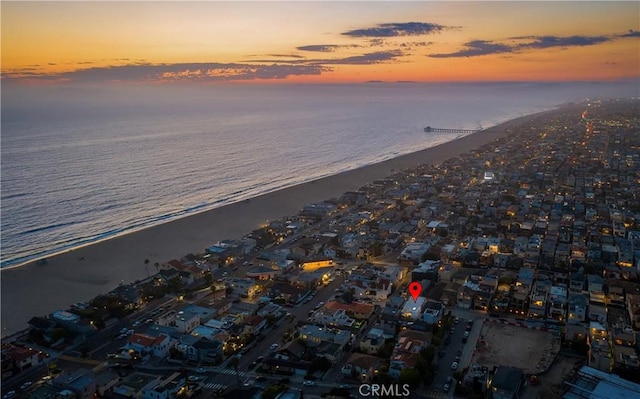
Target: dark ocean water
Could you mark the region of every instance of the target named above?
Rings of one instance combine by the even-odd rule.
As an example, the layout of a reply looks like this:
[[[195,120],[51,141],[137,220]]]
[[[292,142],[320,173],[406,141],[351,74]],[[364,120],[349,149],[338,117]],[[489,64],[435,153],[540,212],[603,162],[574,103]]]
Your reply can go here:
[[[452,134],[423,133],[424,126],[476,129],[589,96],[627,95],[624,84],[485,84],[460,85],[375,84],[352,86],[289,86],[155,87],[29,88],[3,87],[1,137],[1,267],[6,267],[64,250],[318,178],[427,148],[458,137]]]

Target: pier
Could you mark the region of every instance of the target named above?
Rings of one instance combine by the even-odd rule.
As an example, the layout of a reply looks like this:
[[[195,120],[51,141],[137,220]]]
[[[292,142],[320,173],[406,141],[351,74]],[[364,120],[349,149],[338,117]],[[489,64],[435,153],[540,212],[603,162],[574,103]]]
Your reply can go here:
[[[440,133],[449,133],[466,134],[470,134],[478,132],[482,130],[462,129],[438,128],[434,128],[430,126],[428,126],[423,129],[427,133],[435,132]]]

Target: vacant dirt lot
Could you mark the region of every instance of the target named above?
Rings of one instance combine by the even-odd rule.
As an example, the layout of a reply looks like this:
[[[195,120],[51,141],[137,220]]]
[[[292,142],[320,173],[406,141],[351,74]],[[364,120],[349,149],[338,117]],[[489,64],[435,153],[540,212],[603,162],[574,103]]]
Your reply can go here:
[[[538,377],[540,384],[536,386],[527,385],[521,396],[521,399],[542,399],[557,398],[561,397],[565,386],[564,381],[571,378],[584,363],[584,359],[573,357],[565,357],[561,355],[558,356],[548,372]]]
[[[521,368],[525,374],[538,374],[549,368],[560,348],[560,341],[551,332],[534,330],[522,327],[496,323],[485,320],[476,347],[471,363],[475,363],[491,367],[500,365]]]

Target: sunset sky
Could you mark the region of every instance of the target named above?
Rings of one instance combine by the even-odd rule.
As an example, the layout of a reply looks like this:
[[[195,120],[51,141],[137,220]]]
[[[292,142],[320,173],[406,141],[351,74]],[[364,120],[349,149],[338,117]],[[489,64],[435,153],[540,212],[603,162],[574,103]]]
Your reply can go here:
[[[640,78],[640,2],[518,2],[514,1],[492,2],[379,2],[375,1],[337,2],[212,1],[206,2],[2,2],[2,80],[6,82],[62,84],[192,82],[303,82],[328,83],[417,81],[421,82],[458,81],[601,81]]]

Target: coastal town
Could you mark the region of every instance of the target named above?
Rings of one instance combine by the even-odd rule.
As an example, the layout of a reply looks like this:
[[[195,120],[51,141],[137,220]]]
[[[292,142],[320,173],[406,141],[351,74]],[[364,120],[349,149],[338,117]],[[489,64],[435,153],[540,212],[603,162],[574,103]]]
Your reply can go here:
[[[199,253],[160,262],[140,259],[149,277],[132,283],[124,282],[109,292],[42,317],[32,317],[26,329],[2,340],[2,398],[75,399],[103,398],[168,399],[180,398],[289,399],[330,397],[511,398],[640,398],[640,103],[636,100],[595,100],[569,104],[519,126],[504,137],[446,162],[403,170],[326,201],[304,205],[298,214],[271,221],[244,236],[213,243]],[[418,282],[415,299],[407,287]]]

